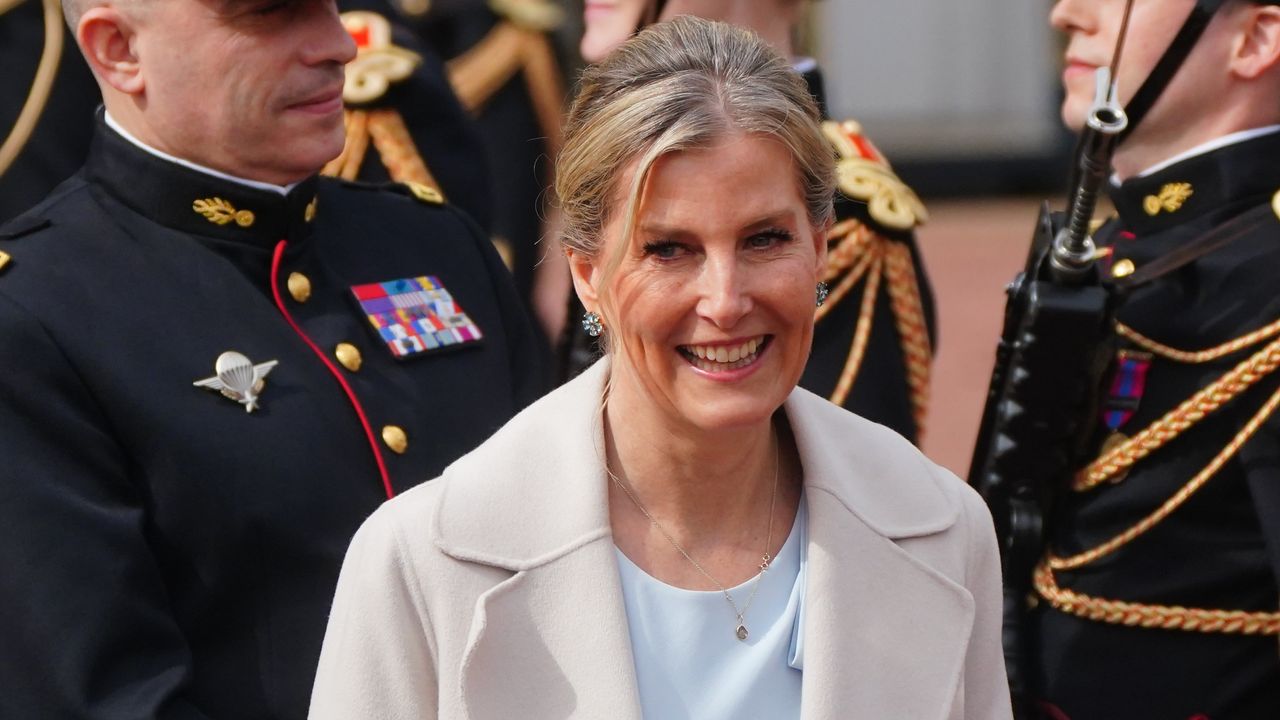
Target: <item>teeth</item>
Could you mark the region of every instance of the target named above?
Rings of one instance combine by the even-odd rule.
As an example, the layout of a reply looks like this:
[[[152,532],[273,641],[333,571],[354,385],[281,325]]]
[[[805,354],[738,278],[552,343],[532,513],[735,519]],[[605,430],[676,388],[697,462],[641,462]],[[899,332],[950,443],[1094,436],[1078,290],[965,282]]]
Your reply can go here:
[[[763,337],[758,337],[734,347],[693,345],[682,347],[686,352],[696,357],[696,360],[691,360],[692,364],[706,371],[713,372],[736,369],[748,365],[756,359],[756,354],[763,343]]]

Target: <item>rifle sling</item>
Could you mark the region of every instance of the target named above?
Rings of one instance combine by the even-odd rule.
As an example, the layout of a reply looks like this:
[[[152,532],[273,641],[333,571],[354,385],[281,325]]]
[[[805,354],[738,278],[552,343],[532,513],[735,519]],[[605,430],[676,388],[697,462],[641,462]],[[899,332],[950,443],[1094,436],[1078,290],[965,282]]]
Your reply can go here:
[[[1130,289],[1155,280],[1179,269],[1253,231],[1272,214],[1271,208],[1264,204],[1238,216],[1226,223],[1182,245],[1176,249],[1139,268],[1132,274],[1114,281],[1115,285],[1122,289]]]

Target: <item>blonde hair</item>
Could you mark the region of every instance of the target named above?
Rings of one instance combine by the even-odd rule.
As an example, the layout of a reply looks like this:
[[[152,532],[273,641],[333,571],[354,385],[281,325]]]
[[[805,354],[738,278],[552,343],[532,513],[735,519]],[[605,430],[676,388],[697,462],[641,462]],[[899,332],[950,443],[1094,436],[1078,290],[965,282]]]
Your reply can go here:
[[[604,226],[614,217],[622,176],[632,162],[637,162],[625,200],[624,241],[605,265],[602,299],[610,277],[622,260],[634,229],[641,191],[656,159],[668,153],[709,146],[732,133],[762,134],[785,145],[793,157],[811,225],[819,228],[831,221],[834,186],[834,152],[821,133],[819,111],[803,79],[755,33],[718,22],[687,16],[650,26],[613,51],[604,61],[584,71],[566,122],[565,141],[556,167],[556,191],[564,217],[563,244],[568,250],[599,259]]]

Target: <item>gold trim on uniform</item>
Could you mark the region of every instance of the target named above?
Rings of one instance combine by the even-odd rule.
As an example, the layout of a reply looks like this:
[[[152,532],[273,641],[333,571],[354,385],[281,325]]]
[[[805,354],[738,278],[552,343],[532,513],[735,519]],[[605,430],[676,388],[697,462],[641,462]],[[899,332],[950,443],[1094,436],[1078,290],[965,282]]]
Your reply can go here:
[[[1170,213],[1176,212],[1183,206],[1188,198],[1193,195],[1194,191],[1191,184],[1186,182],[1164,184],[1156,195],[1149,195],[1144,198],[1143,207],[1145,212],[1152,217],[1163,211]]]
[[[506,18],[522,28],[545,32],[558,28],[564,20],[564,10],[555,3],[548,0],[489,0],[488,5],[495,14]]]
[[[226,225],[234,221],[237,225],[243,228],[251,227],[254,223],[256,218],[252,211],[242,209],[238,210],[229,202],[219,197],[198,199],[193,202],[192,209],[212,223],[221,226]]]
[[[418,54],[394,45],[391,41],[391,25],[385,18],[376,13],[365,11],[350,11],[342,14],[341,18],[345,28],[357,41],[358,50],[357,57],[345,66],[344,101],[349,104],[369,103],[383,96],[392,84],[408,78],[422,61]]]
[[[397,454],[405,454],[408,444],[407,434],[401,427],[394,425],[387,425],[382,428],[382,438],[387,447]]]
[[[424,184],[410,181],[404,183],[409,189],[415,198],[425,203],[429,204],[438,205],[443,204],[444,200],[443,195],[436,189]]]
[[[305,303],[311,295],[312,289],[311,282],[308,277],[299,272],[291,272],[287,278],[286,284],[291,296],[299,303]]]
[[[866,202],[872,219],[886,227],[895,230],[908,230],[928,220],[927,211],[915,192],[901,180],[883,160],[864,157],[848,134],[861,135],[861,127],[856,121],[848,120],[841,123],[826,120],[822,125],[823,132],[837,152],[837,183],[840,191],[848,197]]]
[[[304,212],[304,221],[309,223],[314,220],[317,210],[318,198],[313,198],[306,206]]]

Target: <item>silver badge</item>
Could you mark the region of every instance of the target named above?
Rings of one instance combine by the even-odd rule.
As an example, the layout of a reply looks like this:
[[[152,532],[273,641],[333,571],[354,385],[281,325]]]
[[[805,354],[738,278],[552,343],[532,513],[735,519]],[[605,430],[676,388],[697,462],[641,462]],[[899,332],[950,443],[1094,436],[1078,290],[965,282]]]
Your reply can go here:
[[[215,363],[215,376],[193,382],[195,386],[217,391],[226,397],[245,405],[247,413],[258,408],[258,398],[265,384],[265,378],[278,363],[275,359],[256,365],[242,354],[232,351],[221,353]]]

